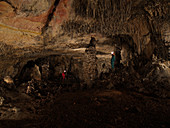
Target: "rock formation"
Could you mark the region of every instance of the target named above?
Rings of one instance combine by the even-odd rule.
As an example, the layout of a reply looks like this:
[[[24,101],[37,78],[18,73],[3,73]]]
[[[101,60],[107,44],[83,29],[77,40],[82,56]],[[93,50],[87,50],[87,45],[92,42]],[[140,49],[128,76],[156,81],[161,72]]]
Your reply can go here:
[[[110,127],[129,128],[165,128],[169,126],[170,100],[170,15],[170,0],[0,0],[0,128],[14,127],[53,127],[89,127],[106,128]],[[111,69],[111,51],[115,52],[115,61],[114,70]],[[62,74],[66,69],[65,78],[62,78]]]

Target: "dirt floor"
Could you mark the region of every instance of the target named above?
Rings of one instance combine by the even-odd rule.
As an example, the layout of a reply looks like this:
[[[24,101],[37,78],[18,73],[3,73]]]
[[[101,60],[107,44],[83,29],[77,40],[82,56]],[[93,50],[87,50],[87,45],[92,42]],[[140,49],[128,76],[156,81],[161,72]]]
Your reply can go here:
[[[63,128],[168,128],[170,125],[170,98],[157,98],[132,91],[125,90],[105,89],[97,89],[93,88],[93,89],[76,90],[62,89],[57,93],[50,96],[46,96],[46,98],[42,98],[29,96],[21,92],[20,95],[9,93],[12,95],[17,97],[11,101],[16,108],[21,108],[16,113],[20,114],[13,116],[13,119],[0,119],[0,128]],[[0,109],[2,109],[1,105]]]

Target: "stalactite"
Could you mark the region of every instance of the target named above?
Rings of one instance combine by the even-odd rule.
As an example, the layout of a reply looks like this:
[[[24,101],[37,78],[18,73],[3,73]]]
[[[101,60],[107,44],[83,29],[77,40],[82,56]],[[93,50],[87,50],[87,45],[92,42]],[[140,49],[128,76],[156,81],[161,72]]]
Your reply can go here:
[[[96,12],[98,0],[95,0],[93,3],[93,17],[95,20],[96,16]]]
[[[103,4],[101,4],[101,13],[102,15],[101,14],[102,18],[102,25],[104,22],[104,7],[102,7]],[[103,1],[101,2],[103,3]]]
[[[87,20],[89,16],[89,9],[90,5],[89,7],[90,3],[90,0],[87,0],[87,4],[86,13]]]
[[[113,11],[113,4],[112,0],[110,0],[111,10],[112,13]]]

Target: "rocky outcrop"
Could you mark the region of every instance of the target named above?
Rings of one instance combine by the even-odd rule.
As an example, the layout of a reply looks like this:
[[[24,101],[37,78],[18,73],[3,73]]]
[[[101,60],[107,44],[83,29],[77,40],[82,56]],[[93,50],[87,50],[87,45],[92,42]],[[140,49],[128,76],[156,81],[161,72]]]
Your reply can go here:
[[[97,77],[97,70],[96,55],[96,42],[97,42],[94,37],[91,37],[90,43],[89,44],[87,48],[86,48],[84,60],[83,66],[84,70],[84,78],[86,78],[85,80],[89,86],[92,86],[94,83],[94,81]]]

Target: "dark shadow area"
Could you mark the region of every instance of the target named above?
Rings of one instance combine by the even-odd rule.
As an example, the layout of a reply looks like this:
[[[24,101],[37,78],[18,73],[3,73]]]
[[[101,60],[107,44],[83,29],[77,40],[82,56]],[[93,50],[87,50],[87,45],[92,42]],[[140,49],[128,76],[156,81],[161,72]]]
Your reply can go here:
[[[43,28],[42,29],[42,33],[43,35],[48,28],[49,24],[52,19],[54,15],[54,13],[56,10],[58,3],[59,5],[60,0],[55,0],[54,4],[50,13],[48,16],[47,20]]]

